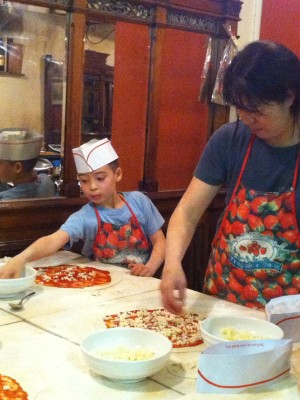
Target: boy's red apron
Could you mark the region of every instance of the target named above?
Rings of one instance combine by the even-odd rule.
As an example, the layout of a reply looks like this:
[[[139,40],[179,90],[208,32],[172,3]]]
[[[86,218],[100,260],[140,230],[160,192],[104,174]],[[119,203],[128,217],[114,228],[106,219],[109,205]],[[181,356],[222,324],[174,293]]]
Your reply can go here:
[[[127,264],[130,262],[141,263],[145,263],[149,260],[150,245],[147,238],[143,232],[136,216],[127,202],[124,197],[120,195],[120,196],[130,211],[131,217],[127,224],[123,225],[114,224],[101,221],[100,215],[95,204],[94,207],[98,223],[98,231],[93,246],[94,257],[99,261],[110,263]]]
[[[297,158],[291,190],[280,193],[260,192],[244,187],[241,181],[252,147],[255,136],[252,136],[236,185],[212,245],[213,249],[210,257],[205,277],[204,292],[237,303],[256,308],[263,307],[270,299],[284,295],[300,293],[300,237],[296,215],[295,189],[297,181],[299,165],[299,153]]]

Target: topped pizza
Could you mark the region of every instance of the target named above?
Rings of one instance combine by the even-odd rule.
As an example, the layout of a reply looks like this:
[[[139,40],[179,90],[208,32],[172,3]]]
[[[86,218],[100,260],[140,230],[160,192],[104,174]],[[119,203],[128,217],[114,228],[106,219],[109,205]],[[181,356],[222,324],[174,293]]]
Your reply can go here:
[[[16,380],[8,376],[5,376],[0,374],[0,399],[3,400],[28,400],[28,396],[27,394]]]
[[[203,342],[200,335],[199,321],[205,319],[198,314],[185,311],[187,312],[181,315],[175,315],[164,309],[159,309],[149,310],[144,309],[140,310],[136,310],[121,312],[117,314],[108,315],[104,317],[104,322],[107,328],[122,327],[135,327],[154,330],[168,337],[172,343],[174,348],[186,347],[199,345]]]
[[[101,270],[95,268],[90,266],[83,266],[71,264],[61,264],[56,266],[40,267],[34,268],[37,270],[36,283],[41,285],[48,286],[64,288],[81,288],[99,285],[107,284],[111,282],[111,276],[109,271]]]

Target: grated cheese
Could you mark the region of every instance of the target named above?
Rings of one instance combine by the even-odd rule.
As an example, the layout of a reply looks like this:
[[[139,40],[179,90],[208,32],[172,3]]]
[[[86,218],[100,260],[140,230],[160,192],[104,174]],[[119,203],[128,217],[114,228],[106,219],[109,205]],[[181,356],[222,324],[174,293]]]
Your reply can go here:
[[[253,340],[264,339],[268,339],[268,336],[258,335],[250,331],[237,329],[235,328],[229,327],[225,327],[220,330],[221,336],[224,339],[232,341],[237,340]]]
[[[109,315],[104,318],[107,327],[111,328],[119,326],[120,327],[134,327],[150,329],[161,333],[170,339],[174,346],[184,346],[193,345],[201,340],[200,335],[199,321],[204,318],[197,314],[186,312],[182,315],[175,315],[163,309],[150,310],[144,309],[139,310],[134,310],[121,312],[114,316]]]
[[[134,361],[141,361],[150,359],[154,357],[155,353],[152,351],[145,349],[132,349],[124,347],[119,347],[114,350],[110,351],[96,351],[96,355],[97,355],[105,359],[115,360]]]

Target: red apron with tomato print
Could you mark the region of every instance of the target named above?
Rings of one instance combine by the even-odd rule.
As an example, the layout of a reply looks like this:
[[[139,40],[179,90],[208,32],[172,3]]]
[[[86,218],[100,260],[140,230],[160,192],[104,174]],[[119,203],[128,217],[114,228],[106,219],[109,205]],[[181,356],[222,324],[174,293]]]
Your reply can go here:
[[[295,189],[297,181],[299,165],[299,153],[298,155],[291,189],[286,192],[278,193],[260,192],[244,187],[241,181],[252,147],[255,137],[253,136],[250,142],[234,191],[225,212],[219,229],[215,237],[205,277],[204,292],[236,303],[255,308],[262,308],[270,299],[281,296],[300,293],[300,238],[296,215]]]
[[[96,207],[94,207],[98,223],[98,229],[96,237],[93,244],[93,251],[95,259],[101,262],[119,264],[128,264],[129,262],[140,263],[145,263],[149,260],[150,246],[149,241],[143,232],[136,216],[123,196],[121,197],[130,211],[131,217],[127,224],[123,225],[114,224],[101,221],[100,215]]]

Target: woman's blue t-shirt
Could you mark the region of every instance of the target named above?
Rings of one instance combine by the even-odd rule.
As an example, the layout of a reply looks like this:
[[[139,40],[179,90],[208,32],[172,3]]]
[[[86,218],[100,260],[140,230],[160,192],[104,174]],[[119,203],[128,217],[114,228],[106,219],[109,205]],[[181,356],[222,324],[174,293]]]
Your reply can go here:
[[[201,156],[198,164],[194,172],[194,176],[208,184],[213,185],[226,185],[226,204],[228,204],[240,172],[249,143],[251,137],[251,133],[249,129],[242,121],[232,123],[228,123],[216,131],[214,133],[208,142]],[[299,144],[286,147],[276,147],[268,145],[264,140],[256,137],[242,179],[242,183],[247,187],[257,191],[270,192],[282,192],[291,189],[296,163],[297,155],[299,151]],[[298,226],[300,225],[300,184],[298,178],[296,189],[296,202]]]

